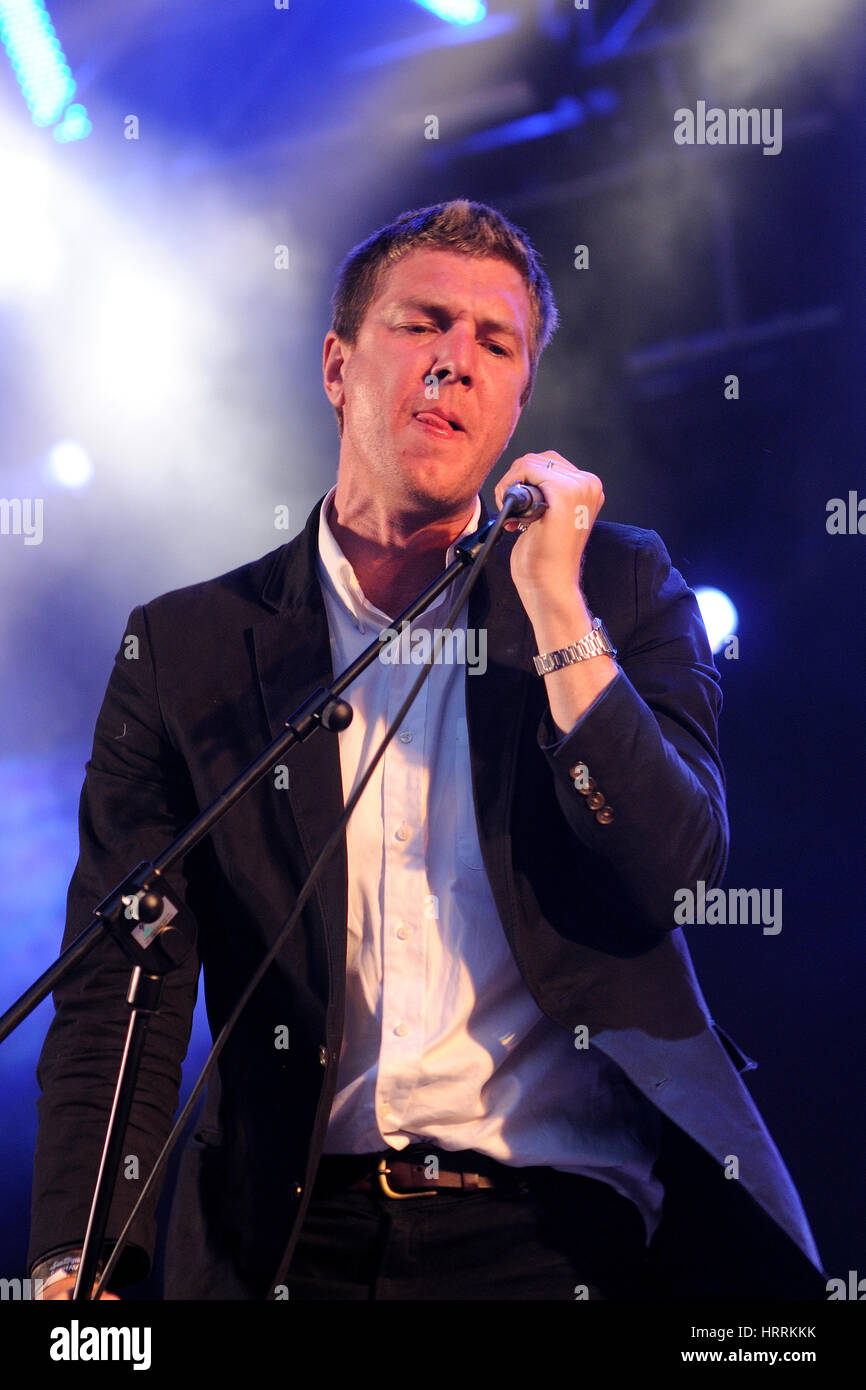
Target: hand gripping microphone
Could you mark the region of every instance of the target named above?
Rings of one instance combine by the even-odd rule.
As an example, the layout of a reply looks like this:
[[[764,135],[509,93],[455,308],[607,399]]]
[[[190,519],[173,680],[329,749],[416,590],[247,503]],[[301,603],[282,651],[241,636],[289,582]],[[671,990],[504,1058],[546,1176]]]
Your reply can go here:
[[[548,506],[541,491],[537,486],[523,482],[512,485],[505,491],[504,498],[510,498],[515,499],[515,504],[509,512],[509,519],[519,518],[524,521],[530,521],[536,519]]]

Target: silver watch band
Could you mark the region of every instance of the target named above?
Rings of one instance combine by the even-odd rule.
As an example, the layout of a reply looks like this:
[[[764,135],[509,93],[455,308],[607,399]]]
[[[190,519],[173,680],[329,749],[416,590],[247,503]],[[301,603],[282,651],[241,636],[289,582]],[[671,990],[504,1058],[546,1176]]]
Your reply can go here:
[[[64,1278],[77,1273],[81,1261],[82,1247],[72,1247],[38,1261],[32,1268],[30,1277],[39,1288],[36,1298],[40,1298],[48,1287]],[[97,1269],[97,1278],[101,1274],[105,1261],[100,1259]]]
[[[604,655],[615,657],[617,653],[599,618],[593,617],[592,630],[576,643],[553,652],[534,656],[533,660],[537,674],[543,676],[571,664],[590,659],[595,656]]]

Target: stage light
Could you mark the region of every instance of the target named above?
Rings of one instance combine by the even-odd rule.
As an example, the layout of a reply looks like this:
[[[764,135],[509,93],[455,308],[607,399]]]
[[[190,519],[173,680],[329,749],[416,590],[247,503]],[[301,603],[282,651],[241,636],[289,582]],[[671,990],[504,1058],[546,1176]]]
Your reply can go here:
[[[63,440],[54,445],[49,452],[47,462],[47,475],[62,487],[72,490],[83,488],[91,481],[94,471],[90,458],[83,446],[72,440]]]
[[[63,120],[53,129],[53,136],[59,143],[66,143],[83,138],[92,131],[92,124],[87,116],[86,109],[82,104],[74,103],[68,107]]]
[[[721,650],[727,639],[735,633],[738,625],[738,614],[736,608],[728,596],[722,591],[713,587],[702,587],[694,590],[713,654]]]
[[[476,23],[486,18],[487,12],[486,5],[479,0],[415,0],[415,3],[428,10],[440,18],[450,23],[465,25]]]
[[[59,119],[76,88],[51,21],[41,0],[0,0],[0,35],[35,124],[39,126],[51,125]]]

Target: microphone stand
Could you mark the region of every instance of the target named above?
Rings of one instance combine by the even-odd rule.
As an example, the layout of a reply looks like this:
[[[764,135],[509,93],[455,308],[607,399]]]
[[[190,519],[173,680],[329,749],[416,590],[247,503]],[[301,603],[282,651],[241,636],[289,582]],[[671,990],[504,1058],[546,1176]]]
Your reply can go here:
[[[96,1278],[140,1064],[151,1018],[158,1012],[164,977],[181,963],[193,945],[187,914],[165,884],[163,875],[201,841],[219,821],[292,748],[320,728],[337,733],[350,724],[354,711],[340,696],[395,637],[379,635],[328,687],[319,687],[285,720],[284,729],[153,861],[143,861],[95,907],[91,922],[0,1018],[0,1044],[108,932],[134,964],[126,999],[131,1011],[72,1300],[88,1301]],[[423,612],[459,573],[473,564],[494,528],[497,539],[508,516],[534,516],[546,507],[541,491],[526,483],[508,489],[500,512],[455,546],[455,560],[397,616],[389,632],[399,631]]]

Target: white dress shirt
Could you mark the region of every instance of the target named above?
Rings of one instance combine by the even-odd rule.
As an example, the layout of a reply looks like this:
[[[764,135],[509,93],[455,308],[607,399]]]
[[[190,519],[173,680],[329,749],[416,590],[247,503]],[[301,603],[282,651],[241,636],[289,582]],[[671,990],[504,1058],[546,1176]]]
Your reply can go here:
[[[576,1049],[573,1037],[541,1013],[519,973],[498,915],[480,852],[472,791],[465,708],[465,680],[483,679],[483,671],[441,661],[433,669],[374,773],[347,825],[348,879],[348,937],[345,1023],[337,1086],[324,1147],[326,1153],[370,1153],[426,1140],[445,1151],[474,1150],[512,1167],[543,1165],[605,1181],[639,1206],[650,1239],[659,1221],[664,1189],[651,1171],[658,1152],[660,1116],[617,1066],[595,1048]],[[390,663],[378,659],[345,692],[354,710],[353,722],[338,735],[344,801],[348,799],[421,668],[412,661]],[[392,619],[366,600],[352,568],[333,536],[326,516],[336,489],[332,488],[320,509],[319,574],[326,606],[335,674],[356,657]],[[442,627],[463,577],[458,577],[410,629]],[[463,536],[478,528],[481,507],[479,499]],[[466,627],[466,605],[453,627]]]

